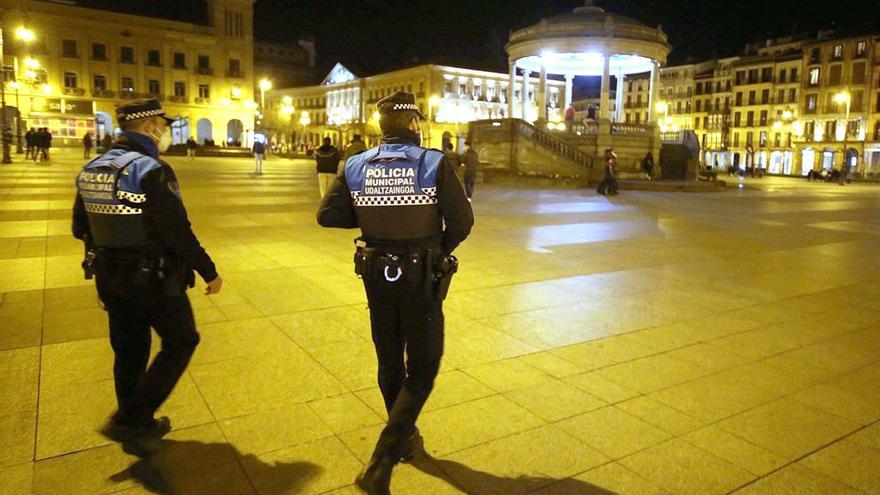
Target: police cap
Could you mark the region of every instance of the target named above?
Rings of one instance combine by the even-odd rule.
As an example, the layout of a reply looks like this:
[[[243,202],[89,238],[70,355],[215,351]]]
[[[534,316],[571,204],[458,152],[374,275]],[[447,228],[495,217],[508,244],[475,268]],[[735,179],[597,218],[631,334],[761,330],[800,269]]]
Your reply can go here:
[[[120,124],[142,119],[159,116],[166,120],[169,124],[177,120],[167,116],[158,99],[152,98],[146,99],[139,99],[119,105],[116,110],[117,118]]]
[[[426,119],[425,115],[420,111],[418,106],[415,102],[415,97],[410,93],[399,91],[391,95],[382,99],[377,102],[377,109],[380,115],[390,114],[397,112],[413,112],[421,119]]]

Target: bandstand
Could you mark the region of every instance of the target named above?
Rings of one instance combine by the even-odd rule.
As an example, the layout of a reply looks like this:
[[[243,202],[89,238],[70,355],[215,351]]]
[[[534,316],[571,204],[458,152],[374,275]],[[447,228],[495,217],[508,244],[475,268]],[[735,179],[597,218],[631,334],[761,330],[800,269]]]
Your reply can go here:
[[[564,109],[571,104],[572,84],[575,76],[601,76],[601,93],[598,118],[620,122],[623,114],[624,79],[629,75],[649,73],[649,123],[656,120],[655,102],[659,76],[659,66],[664,65],[671,48],[662,29],[649,27],[633,19],[608,12],[588,0],[585,6],[577,8],[572,12],[543,19],[538,24],[512,32],[507,49],[509,60],[509,80],[508,115],[530,121],[548,121],[547,78],[552,75],[563,76],[566,84]],[[531,77],[538,76],[536,99],[538,114],[531,119],[528,110],[530,99],[522,96],[517,106],[513,96],[518,70],[521,74],[522,95],[527,95]],[[616,81],[615,93],[616,101],[614,112],[611,111],[611,77]]]

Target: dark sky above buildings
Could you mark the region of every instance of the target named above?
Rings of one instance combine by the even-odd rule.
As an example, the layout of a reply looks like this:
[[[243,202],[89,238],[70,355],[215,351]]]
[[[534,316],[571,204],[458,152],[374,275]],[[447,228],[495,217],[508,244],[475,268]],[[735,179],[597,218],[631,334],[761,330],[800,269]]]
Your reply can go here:
[[[328,68],[338,61],[346,63],[362,75],[425,62],[451,63],[478,68],[506,70],[506,58],[503,50],[509,31],[535,23],[544,17],[567,12],[583,4],[582,0],[293,0],[258,0],[254,3],[256,38],[293,42],[300,36],[314,35],[322,68]],[[739,53],[746,42],[798,32],[833,29],[849,33],[880,32],[880,0],[597,0],[596,4],[611,11],[634,18],[650,25],[662,25],[674,47],[669,62],[677,63]],[[205,16],[204,0],[148,0],[135,3],[115,0],[78,0],[79,4],[122,10],[136,9],[142,13],[191,20]]]

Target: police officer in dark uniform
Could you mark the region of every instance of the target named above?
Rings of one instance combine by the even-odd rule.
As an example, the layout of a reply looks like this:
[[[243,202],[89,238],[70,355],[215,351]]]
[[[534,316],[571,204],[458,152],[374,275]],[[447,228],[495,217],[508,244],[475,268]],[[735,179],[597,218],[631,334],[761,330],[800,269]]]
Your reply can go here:
[[[95,275],[98,294],[108,312],[111,344],[115,354],[114,375],[118,409],[102,430],[107,437],[122,442],[161,437],[171,429],[168,417],[154,418],[154,413],[169,395],[183,373],[199,341],[192,310],[185,290],[194,283],[193,269],[207,282],[206,294],[218,293],[223,283],[212,261],[191,230],[174,171],[158,157],[170,144],[170,120],[156,98],[130,102],[117,108],[117,117],[123,132],[113,148],[86,164],[77,179],[78,192],[73,210],[73,235],[85,242],[87,254],[83,265],[88,279]],[[148,369],[151,341],[151,326],[162,339],[162,348]]]
[[[321,204],[317,218],[323,227],[360,228],[363,236],[356,241],[355,270],[363,279],[369,304],[373,339],[378,357],[378,380],[388,414],[388,421],[379,438],[368,466],[357,478],[356,484],[369,494],[388,494],[392,469],[399,461],[411,458],[420,438],[415,422],[432,389],[443,351],[444,319],[441,304],[458,264],[451,252],[469,235],[473,222],[471,207],[455,174],[455,165],[440,151],[421,147],[419,120],[424,118],[410,93],[398,92],[377,102],[383,139],[381,145],[350,157]]]

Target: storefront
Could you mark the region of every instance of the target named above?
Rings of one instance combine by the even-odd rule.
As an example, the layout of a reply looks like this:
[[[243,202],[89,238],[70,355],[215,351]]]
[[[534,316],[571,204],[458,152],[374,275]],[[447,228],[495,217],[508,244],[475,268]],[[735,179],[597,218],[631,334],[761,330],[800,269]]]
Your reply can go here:
[[[32,128],[48,128],[53,137],[53,146],[71,146],[78,145],[86,132],[95,132],[95,123],[94,102],[90,100],[83,100],[60,98],[35,98],[32,103],[31,111],[22,122],[23,131]]]

